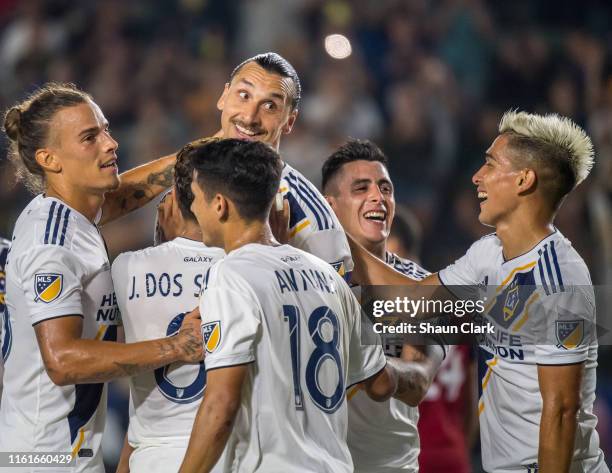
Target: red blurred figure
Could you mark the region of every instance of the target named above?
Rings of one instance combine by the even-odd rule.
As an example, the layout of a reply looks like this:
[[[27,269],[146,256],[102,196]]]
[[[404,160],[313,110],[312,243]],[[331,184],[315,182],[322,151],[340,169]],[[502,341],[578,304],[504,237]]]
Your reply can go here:
[[[477,429],[475,390],[475,366],[473,348],[467,345],[458,345],[451,347],[424,399],[419,406],[420,416],[418,426],[420,441],[419,469],[420,473],[471,473],[470,452]]]

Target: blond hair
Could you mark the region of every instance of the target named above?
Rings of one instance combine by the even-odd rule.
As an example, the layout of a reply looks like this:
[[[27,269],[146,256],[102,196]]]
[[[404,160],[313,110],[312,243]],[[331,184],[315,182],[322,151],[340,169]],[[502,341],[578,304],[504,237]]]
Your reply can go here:
[[[594,164],[594,151],[592,143],[585,131],[570,119],[556,114],[539,115],[511,110],[504,114],[499,124],[499,134],[511,133],[549,145],[554,149],[560,150],[560,153],[549,153],[553,159],[566,160],[574,175],[574,187],[581,183],[589,174]]]

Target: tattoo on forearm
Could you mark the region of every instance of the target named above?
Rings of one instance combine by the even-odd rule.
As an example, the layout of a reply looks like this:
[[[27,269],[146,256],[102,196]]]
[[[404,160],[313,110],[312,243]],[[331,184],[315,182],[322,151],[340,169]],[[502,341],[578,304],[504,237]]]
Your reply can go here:
[[[171,164],[161,171],[152,173],[148,175],[147,180],[148,185],[155,185],[165,187],[170,187],[173,183],[173,171],[175,165]]]

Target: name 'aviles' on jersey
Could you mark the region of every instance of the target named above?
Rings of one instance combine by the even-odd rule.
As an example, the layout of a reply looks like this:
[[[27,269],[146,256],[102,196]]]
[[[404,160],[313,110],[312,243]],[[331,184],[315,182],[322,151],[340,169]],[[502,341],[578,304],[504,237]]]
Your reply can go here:
[[[600,448],[593,406],[595,395],[597,357],[597,341],[594,333],[595,315],[595,298],[587,266],[568,240],[557,229],[529,251],[511,260],[504,260],[501,241],[494,233],[475,242],[463,257],[439,273],[440,281],[452,291],[471,292],[470,297],[486,300],[484,321],[494,325],[494,331],[480,341],[480,389],[479,416],[483,465],[486,471],[505,472],[537,468],[539,431],[542,406],[538,377],[538,365],[557,365],[584,363],[584,372],[581,387],[574,454],[570,472],[608,473]]]
[[[38,195],[28,204],[17,220],[6,267],[6,308],[8,321],[4,328],[3,355],[5,359],[5,382],[0,414],[0,451],[53,452],[71,452],[77,459],[75,472],[104,472],[100,447],[105,422],[106,402],[106,383],[97,383],[57,386],[50,379],[45,369],[33,326],[54,318],[77,315],[83,318],[82,338],[115,341],[120,318],[112,283],[109,261],[104,242],[96,226],[85,217],[59,200]]]
[[[417,427],[419,412],[417,407],[412,407],[403,402],[393,398],[381,403],[372,401],[362,389],[355,387],[348,391],[349,424],[348,435],[348,444],[354,461],[356,473],[363,473],[395,471],[414,473],[418,471],[419,440]],[[415,280],[421,280],[430,274],[414,262],[391,253],[386,253],[385,262],[398,271]],[[383,342],[387,356],[400,357],[403,345],[402,336],[384,335]]]
[[[226,450],[225,472],[281,472],[304,473],[309,472],[348,473],[354,470],[346,442],[347,428],[346,388],[374,375],[386,365],[381,343],[362,344],[360,306],[346,283],[326,262],[310,254],[286,245],[276,247],[249,244],[229,253],[226,258],[212,268],[200,304],[207,370],[249,363],[239,411]]]
[[[298,171],[285,163],[281,176],[280,191],[289,204],[290,217],[289,222],[289,244],[312,254],[331,264],[341,276],[348,280],[353,269],[353,263],[347,239],[340,223],[331,207],[315,186],[310,182]]]
[[[224,257],[223,249],[206,247],[203,243],[179,237],[163,244],[134,252],[127,252],[118,256],[112,265],[112,273],[125,331],[126,342],[130,343],[162,338],[177,333],[186,314],[198,306],[199,295],[205,284],[204,277],[209,267]],[[181,463],[206,384],[204,364],[188,364],[176,363],[157,369],[153,372],[144,372],[130,378],[130,417],[128,435],[129,442],[135,449],[130,460],[131,470],[154,472],[177,471]],[[174,450],[177,455],[170,453],[169,446],[184,450]]]

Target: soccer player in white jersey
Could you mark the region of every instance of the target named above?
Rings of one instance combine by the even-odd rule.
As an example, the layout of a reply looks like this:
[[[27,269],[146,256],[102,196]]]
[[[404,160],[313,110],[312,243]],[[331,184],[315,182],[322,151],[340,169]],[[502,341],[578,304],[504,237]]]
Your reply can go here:
[[[221,128],[216,137],[263,141],[278,151],[282,136],[291,132],[297,118],[301,92],[300,80],[293,66],[279,54],[268,52],[245,60],[234,69],[217,104],[221,114]],[[285,162],[279,187],[289,211],[289,222],[288,243],[321,258],[334,266],[341,275],[348,279],[352,266],[349,246],[344,232],[334,213],[317,188],[298,171]]]
[[[6,269],[6,311],[11,342],[5,365],[5,382],[0,414],[0,452],[70,452],[77,460],[71,471],[104,472],[100,444],[105,422],[106,395],[105,381],[153,369],[179,361],[198,362],[202,356],[198,311],[187,317],[178,336],[131,344],[115,343],[120,323],[107,252],[97,224],[112,220],[145,203],[170,185],[174,157],[167,157],[118,175],[116,143],[110,135],[106,118],[90,96],[70,85],[49,84],[35,92],[24,102],[10,109],[5,116],[4,129],[11,142],[11,156],[29,187],[40,193],[28,204],[16,222]],[[25,471],[30,471],[34,465],[25,465]]]
[[[198,305],[198,300],[208,268],[225,256],[221,248],[210,248],[203,244],[200,228],[189,208],[193,199],[191,191],[192,171],[179,152],[174,171],[175,186],[160,202],[157,215],[160,244],[140,251],[123,253],[117,257],[112,266],[112,273],[127,343],[154,339],[175,333],[181,325],[184,315]],[[194,420],[205,389],[206,375],[203,362],[195,365],[174,364],[136,375],[130,379],[130,418],[128,432],[128,445],[124,446],[124,454],[129,457],[129,468],[126,460],[118,471],[129,471],[133,473],[162,473],[178,471],[186,450]]]
[[[475,294],[491,285],[494,292],[485,311],[485,321],[493,325],[494,333],[486,336],[480,347],[484,357],[479,408],[482,459],[485,470],[502,473],[520,471],[547,473],[608,472],[599,444],[593,405],[595,394],[595,370],[597,363],[597,344],[593,328],[595,323],[595,301],[588,269],[569,241],[553,226],[554,217],[565,197],[587,177],[593,162],[592,144],[586,133],[569,119],[555,115],[544,116],[519,112],[507,112],[500,121],[499,135],[485,153],[485,163],[472,178],[481,201],[480,222],[495,228],[496,232],[476,241],[464,256],[448,267],[424,280],[423,294],[435,298],[446,298],[460,285]],[[358,244],[353,243],[358,276],[363,283],[414,285],[412,281],[382,265]],[[542,334],[536,338],[522,327],[531,325]]]
[[[209,270],[201,297],[202,331],[206,351],[207,389],[196,419],[181,472],[209,472],[227,444],[224,472],[352,472],[353,467],[346,441],[347,418],[345,392],[353,383],[364,382],[364,389],[376,399],[386,399],[395,392],[397,385],[396,372],[386,361],[380,343],[362,345],[360,309],[347,284],[328,264],[313,255],[287,245],[277,245],[267,222],[267,216],[278,187],[283,167],[278,154],[267,145],[232,139],[198,145],[188,150],[194,167],[192,210],[199,222],[205,245],[223,247],[228,255]]]
[[[401,335],[394,337],[387,334],[383,340],[387,357],[411,377],[412,387],[408,391],[409,395],[401,400],[393,398],[381,403],[374,402],[361,390],[355,387],[348,393],[349,422],[348,443],[357,473],[418,472],[419,439],[417,425],[419,415],[417,405],[424,397],[444,356],[444,347],[439,345],[427,346],[413,346],[404,343]],[[365,140],[350,140],[328,157],[322,168],[323,192],[339,219],[344,229],[372,253],[398,271],[417,281],[430,274],[415,263],[387,251],[387,242],[395,214],[394,188],[388,172],[386,155],[373,143]]]
[[[1,404],[4,360],[8,355],[12,338],[10,331],[9,333],[10,328],[4,314],[6,281],[5,274],[5,265],[8,254],[10,242],[5,239],[0,237],[0,351],[1,355],[0,360],[0,402]],[[6,337],[2,334],[5,330],[8,335]]]

